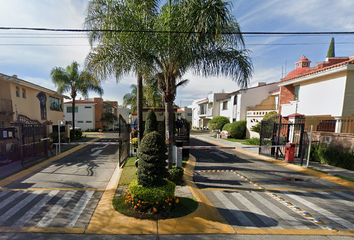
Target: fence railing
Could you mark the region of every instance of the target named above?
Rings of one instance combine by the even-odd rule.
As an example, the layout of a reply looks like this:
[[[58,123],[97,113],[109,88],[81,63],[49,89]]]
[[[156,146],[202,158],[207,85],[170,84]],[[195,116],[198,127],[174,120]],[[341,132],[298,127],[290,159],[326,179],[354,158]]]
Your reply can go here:
[[[325,119],[307,118],[301,122],[305,123],[305,131],[309,132],[312,124],[313,128],[313,131],[322,132],[342,133],[347,134],[354,134],[354,117],[347,117],[349,118],[341,119]]]

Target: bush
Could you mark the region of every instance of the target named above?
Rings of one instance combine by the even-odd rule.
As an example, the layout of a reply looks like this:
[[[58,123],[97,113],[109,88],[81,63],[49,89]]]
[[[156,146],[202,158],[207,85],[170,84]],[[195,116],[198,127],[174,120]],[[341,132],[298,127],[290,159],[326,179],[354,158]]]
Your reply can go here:
[[[259,145],[260,143],[260,139],[258,138],[253,138],[249,139],[246,139],[246,143],[249,145]]]
[[[142,139],[141,144],[139,148],[139,152],[138,156],[139,160],[138,169],[137,175],[139,184],[145,186],[161,186],[165,183],[164,179],[168,173],[166,167],[167,164],[166,159],[166,152],[167,150],[165,141],[162,137],[158,132],[154,131],[154,132],[149,133]]]
[[[215,117],[209,121],[208,125],[208,129],[213,130],[219,130],[223,129],[223,126],[228,123],[230,123],[229,119],[226,117],[222,116],[219,116]]]
[[[229,131],[231,127],[231,123],[228,123],[224,125],[222,129],[224,131],[230,132]]]
[[[138,138],[132,138],[131,141],[133,147],[138,147]]]
[[[145,124],[145,129],[143,135],[144,136],[149,133],[158,130],[158,123],[156,117],[156,116],[153,110],[150,110],[147,112]]]
[[[173,167],[173,168],[168,170],[169,175],[168,176],[168,180],[172,181],[173,182],[177,185],[179,185],[183,184],[183,179],[184,169],[180,167]]]
[[[163,121],[158,121],[158,130],[157,130],[162,136],[164,140],[165,138],[165,122]]]
[[[271,111],[265,115],[262,120],[267,120],[278,115],[279,114],[275,111]],[[251,127],[251,131],[255,132],[260,133],[261,123],[262,122],[260,122],[255,125],[256,126]]]
[[[70,139],[77,139],[82,137],[82,130],[80,129],[76,129],[74,130],[70,130]]]
[[[242,120],[244,121],[239,121],[231,123],[230,130],[229,129],[228,134],[231,138],[240,139],[244,139],[246,135],[246,121]]]
[[[313,161],[334,166],[351,170],[354,170],[354,151],[350,150],[337,149],[333,147],[326,147],[320,144],[312,144],[311,147],[310,160]]]

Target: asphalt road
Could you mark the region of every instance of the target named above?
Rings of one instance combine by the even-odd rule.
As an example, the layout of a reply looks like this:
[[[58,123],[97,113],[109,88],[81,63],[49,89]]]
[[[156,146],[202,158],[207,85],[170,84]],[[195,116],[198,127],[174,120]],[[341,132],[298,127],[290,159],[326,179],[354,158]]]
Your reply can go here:
[[[343,231],[354,230],[354,194],[352,190],[328,181],[312,176],[237,152],[233,150],[212,150],[190,150],[190,154],[194,156],[197,162],[195,167],[194,180],[197,185],[209,199],[218,209],[231,226],[237,229],[293,229],[298,231],[310,229],[326,229]],[[204,146],[209,144],[199,140],[191,139],[191,146]]]
[[[0,227],[24,227],[28,228],[33,227],[41,228],[54,227],[77,228],[75,229],[85,228],[88,224],[100,198],[118,162],[118,145],[89,145],[50,164],[36,172],[28,175],[5,186],[5,190],[0,192]],[[117,139],[102,139],[99,141],[108,142],[113,142]]]

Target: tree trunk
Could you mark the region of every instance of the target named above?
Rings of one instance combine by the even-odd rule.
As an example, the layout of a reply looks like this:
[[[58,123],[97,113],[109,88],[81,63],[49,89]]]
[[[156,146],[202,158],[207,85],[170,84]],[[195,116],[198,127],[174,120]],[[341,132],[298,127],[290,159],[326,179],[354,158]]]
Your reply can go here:
[[[75,98],[73,98],[72,105],[72,128],[74,131],[75,127]],[[58,131],[60,136],[60,129]]]
[[[142,127],[143,123],[142,105],[143,94],[142,89],[142,82],[143,78],[141,74],[138,73],[137,80],[137,110],[138,128],[138,147],[140,146],[142,135],[143,137]]]
[[[174,138],[173,129],[174,124],[173,123],[174,116],[173,107],[173,101],[166,101],[165,104],[165,115],[166,136],[166,140],[168,140],[169,141],[168,146],[168,169],[172,169],[172,161],[173,163],[172,155]]]

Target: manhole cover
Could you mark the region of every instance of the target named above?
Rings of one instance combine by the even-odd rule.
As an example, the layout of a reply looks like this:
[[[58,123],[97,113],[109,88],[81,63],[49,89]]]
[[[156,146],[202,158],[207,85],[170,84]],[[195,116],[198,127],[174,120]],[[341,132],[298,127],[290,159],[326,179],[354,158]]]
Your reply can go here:
[[[286,177],[282,178],[282,180],[287,181],[306,181],[304,179],[300,178],[289,178]]]

